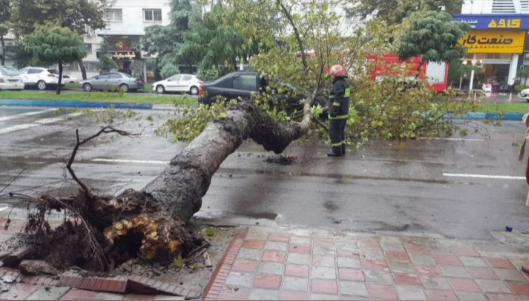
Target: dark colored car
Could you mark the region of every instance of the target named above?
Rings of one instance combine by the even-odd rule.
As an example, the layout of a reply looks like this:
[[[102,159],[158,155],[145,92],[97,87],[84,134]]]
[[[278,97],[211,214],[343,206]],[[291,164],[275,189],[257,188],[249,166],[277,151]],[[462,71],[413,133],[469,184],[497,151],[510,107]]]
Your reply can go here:
[[[223,97],[227,99],[234,99],[239,97],[245,99],[250,98],[253,94],[262,92],[267,83],[261,77],[259,73],[255,72],[232,72],[212,82],[203,85],[201,93],[200,102],[204,104],[211,104],[217,101],[218,97]]]
[[[201,88],[199,101],[204,104],[211,104],[217,101],[218,98],[223,97],[227,99],[234,99],[238,98],[247,99],[266,90],[269,84],[268,80],[263,78],[258,72],[239,71],[230,73],[212,82],[204,84]],[[289,84],[279,82],[275,82],[274,91],[276,96],[288,110],[300,108],[300,101],[305,97],[300,88],[297,88]],[[327,105],[327,98],[320,96],[316,98],[316,102],[326,109]]]

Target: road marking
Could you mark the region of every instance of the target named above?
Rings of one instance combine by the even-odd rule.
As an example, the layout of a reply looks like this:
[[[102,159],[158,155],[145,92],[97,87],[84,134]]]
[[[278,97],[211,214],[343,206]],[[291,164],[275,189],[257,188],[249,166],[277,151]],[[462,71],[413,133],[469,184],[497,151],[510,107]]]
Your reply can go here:
[[[421,137],[420,140],[427,140],[446,141],[460,141],[477,142],[482,142],[486,141],[486,139],[474,138],[435,138]]]
[[[443,173],[443,176],[448,177],[470,178],[489,179],[511,180],[526,180],[526,178],[525,177],[513,176],[493,175],[489,175],[469,174],[447,173]]]
[[[171,162],[169,161],[146,160],[135,160],[115,159],[109,159],[97,158],[90,161],[94,162],[111,163],[137,164],[141,164],[162,165],[167,165]]]
[[[72,113],[61,117],[51,118],[46,118],[34,121],[33,123],[17,125],[0,129],[0,134],[4,134],[9,133],[16,131],[27,129],[39,126],[40,125],[44,125],[59,122],[64,120],[68,118],[76,117],[82,115],[82,112],[75,112],[77,113]]]
[[[23,113],[12,115],[13,116],[0,117],[0,122],[2,122],[20,118],[25,117],[31,116],[38,115],[50,112],[56,111],[59,109],[48,109],[39,111]]]

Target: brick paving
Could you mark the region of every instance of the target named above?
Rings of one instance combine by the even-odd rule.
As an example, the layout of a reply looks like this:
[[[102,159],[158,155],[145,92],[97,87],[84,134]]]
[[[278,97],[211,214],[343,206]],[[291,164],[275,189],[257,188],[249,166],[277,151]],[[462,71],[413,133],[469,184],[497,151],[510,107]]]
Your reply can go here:
[[[205,298],[211,300],[271,299],[292,300],[327,299],[374,299],[397,300],[520,300],[529,299],[529,277],[521,271],[521,264],[529,263],[529,253],[518,253],[507,248],[491,251],[478,242],[460,241],[423,236],[419,237],[390,235],[349,234],[321,231],[278,229],[256,227],[243,232],[234,240],[218,270],[212,279]]]
[[[424,237],[360,234],[293,229],[273,229],[256,227],[241,232],[233,241],[204,295],[208,300],[244,300],[269,299],[292,300],[331,299],[438,300],[529,300],[529,277],[521,271],[521,265],[529,262],[529,253],[518,253],[506,248],[483,248],[484,243],[443,239],[435,237]],[[20,282],[12,285],[9,291],[0,293],[0,300],[179,300],[181,297],[154,295],[120,294],[124,288],[121,282],[114,280],[98,286],[107,292],[83,290],[84,284],[99,283],[97,278],[80,280],[62,277],[58,280],[30,277],[21,278],[19,273],[0,268],[0,280]],[[0,233],[0,242],[17,232],[17,225],[12,225],[8,231]]]

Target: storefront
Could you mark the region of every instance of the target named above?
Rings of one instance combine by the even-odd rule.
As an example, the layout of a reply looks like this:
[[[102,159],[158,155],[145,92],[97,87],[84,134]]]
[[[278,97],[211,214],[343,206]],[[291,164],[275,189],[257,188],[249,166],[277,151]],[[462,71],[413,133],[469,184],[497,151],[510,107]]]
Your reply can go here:
[[[474,87],[478,88],[483,84],[490,84],[502,91],[508,90],[512,91],[516,80],[521,60],[525,51],[527,32],[529,29],[529,15],[458,15],[455,19],[470,25],[471,30],[460,42],[467,50],[467,56],[462,63],[474,65],[477,70],[475,78],[472,76],[470,82],[470,88]]]
[[[107,54],[116,62],[119,71],[133,75],[137,77],[144,78],[145,76],[145,63],[140,50],[140,36],[113,36],[109,35],[104,37],[107,44],[106,48]]]

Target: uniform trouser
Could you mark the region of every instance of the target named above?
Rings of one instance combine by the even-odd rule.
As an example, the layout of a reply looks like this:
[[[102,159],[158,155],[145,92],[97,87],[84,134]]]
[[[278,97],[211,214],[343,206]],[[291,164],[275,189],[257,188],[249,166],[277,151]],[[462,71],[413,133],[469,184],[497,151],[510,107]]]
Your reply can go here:
[[[333,119],[331,116],[330,125],[330,135],[332,150],[334,154],[345,154],[345,128],[347,121],[346,119]]]

